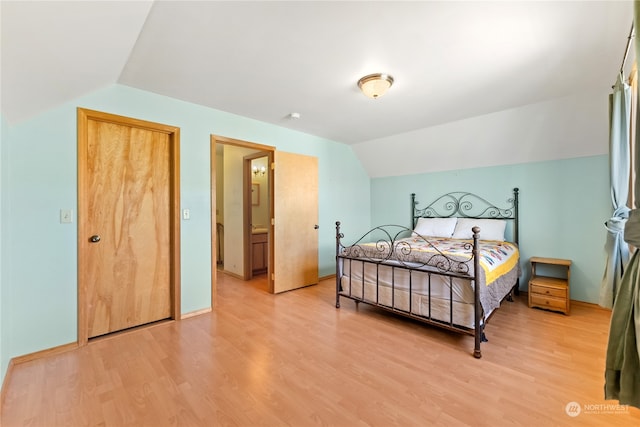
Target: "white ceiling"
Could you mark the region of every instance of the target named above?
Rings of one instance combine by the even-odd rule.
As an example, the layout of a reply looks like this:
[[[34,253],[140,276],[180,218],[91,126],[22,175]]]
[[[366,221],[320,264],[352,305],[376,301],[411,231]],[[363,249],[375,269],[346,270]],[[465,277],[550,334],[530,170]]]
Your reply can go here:
[[[477,1],[347,2],[145,1],[1,2],[1,112],[9,123],[20,123],[48,109],[114,83],[118,83],[351,144],[582,92],[610,88],[619,70],[633,14],[633,1]],[[375,101],[364,97],[355,85],[359,77],[374,72],[390,73],[396,81],[387,95]],[[294,111],[302,116],[298,119],[287,118]]]

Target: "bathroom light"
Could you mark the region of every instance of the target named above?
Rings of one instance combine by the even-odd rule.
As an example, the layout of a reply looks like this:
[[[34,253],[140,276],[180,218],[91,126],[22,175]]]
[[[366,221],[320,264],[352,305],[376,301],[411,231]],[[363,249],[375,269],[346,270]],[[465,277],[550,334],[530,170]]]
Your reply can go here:
[[[362,92],[368,97],[376,99],[385,94],[387,90],[391,87],[394,81],[393,77],[387,74],[378,73],[365,76],[359,79],[358,85]]]
[[[266,168],[265,166],[261,166],[259,169],[257,166],[253,166],[252,169],[253,175],[256,176],[261,175],[259,176],[264,176],[266,173]]]

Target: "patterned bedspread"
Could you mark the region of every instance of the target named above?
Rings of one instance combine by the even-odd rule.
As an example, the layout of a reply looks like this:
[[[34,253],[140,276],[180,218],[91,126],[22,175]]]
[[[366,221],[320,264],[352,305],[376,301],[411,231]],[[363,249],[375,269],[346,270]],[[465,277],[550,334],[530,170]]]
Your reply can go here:
[[[375,262],[398,263],[411,267],[443,273],[453,273],[473,277],[474,273],[474,265],[472,257],[472,240],[437,238],[424,239],[419,237],[409,237],[393,242],[393,251],[389,251],[390,243],[385,241],[361,244],[344,248],[342,255],[350,258],[363,259]],[[481,302],[486,314],[499,306],[501,301],[511,290],[520,274],[518,246],[513,243],[497,241],[481,241],[479,243],[480,254],[479,261],[481,269],[479,276]]]
[[[489,241],[479,241],[480,257],[480,265],[483,269],[485,274],[486,285],[490,284],[497,278],[512,269],[518,261],[519,257],[518,247],[514,244],[509,242]],[[397,242],[400,245],[407,243],[411,246],[411,252],[430,254],[433,255],[438,253],[446,255],[459,260],[468,260],[471,258],[472,240],[464,240],[440,238],[431,238],[427,241],[421,238],[412,237],[410,238],[402,239]]]

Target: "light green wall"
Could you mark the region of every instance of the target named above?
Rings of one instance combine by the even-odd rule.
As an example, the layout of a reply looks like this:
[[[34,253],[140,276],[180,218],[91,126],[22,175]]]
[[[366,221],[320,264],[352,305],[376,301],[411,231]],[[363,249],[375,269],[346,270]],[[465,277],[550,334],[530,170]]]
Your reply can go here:
[[[319,267],[321,276],[334,272],[335,233],[333,224],[338,218],[367,228],[370,223],[369,179],[349,146],[234,115],[119,85],[112,85],[49,111],[24,123],[11,127],[2,133],[2,203],[0,211],[2,228],[2,281],[1,285],[2,369],[3,376],[10,358],[77,341],[77,238],[76,107],[82,107],[177,126],[181,128],[181,206],[191,210],[191,220],[181,222],[182,313],[207,308],[210,303],[210,235],[210,135],[215,134],[275,146],[279,150],[317,156],[319,160],[319,202],[320,210]],[[74,224],[59,224],[59,212],[62,208],[74,210]]]
[[[603,222],[611,215],[611,208],[608,171],[608,155],[514,165],[371,179],[371,198],[372,224],[398,223],[408,226],[410,219],[410,194],[415,192],[420,202],[427,203],[439,195],[452,191],[470,191],[496,203],[507,200],[514,186],[520,188],[520,244],[523,273],[520,284],[521,289],[525,289],[530,273],[529,259],[532,255],[573,259],[571,299],[593,303],[598,303],[599,286],[604,270],[604,246],[606,234]]]
[[[7,268],[4,257],[2,255],[5,251],[5,246],[7,241],[6,234],[8,230],[5,223],[7,217],[4,213],[5,200],[7,192],[5,188],[7,181],[5,177],[8,170],[6,160],[6,150],[8,146],[8,141],[7,132],[8,128],[3,116],[0,114],[0,363],[0,379],[4,378],[6,371],[6,365],[5,360],[9,360],[5,354],[9,335],[7,329],[8,323],[5,319],[6,314],[5,305],[7,300],[4,296],[5,290],[2,284],[6,282]]]

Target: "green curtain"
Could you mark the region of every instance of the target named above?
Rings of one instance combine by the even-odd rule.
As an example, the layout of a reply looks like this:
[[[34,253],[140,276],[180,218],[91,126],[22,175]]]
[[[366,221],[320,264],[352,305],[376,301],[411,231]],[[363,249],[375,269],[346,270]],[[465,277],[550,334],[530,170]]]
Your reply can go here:
[[[640,294],[638,290],[638,283],[640,279],[640,253],[636,250],[631,259],[621,281],[611,318],[610,332],[606,358],[605,385],[605,399],[618,399],[620,404],[629,405],[640,408]],[[637,213],[638,220],[636,224],[640,224],[640,213]]]
[[[617,399],[620,403],[640,408],[640,293],[638,284],[640,280],[640,255],[638,249],[636,249],[627,266],[617,291],[612,313],[606,358],[605,385],[604,389],[605,399]],[[640,177],[640,145],[638,139],[640,132],[636,132],[635,149],[636,156],[635,161],[636,176],[635,189],[635,208],[631,211],[624,230],[624,240],[638,248],[640,244]],[[640,21],[640,1],[634,0],[634,22],[637,29]],[[640,44],[636,41],[635,46],[636,58],[640,58]]]

